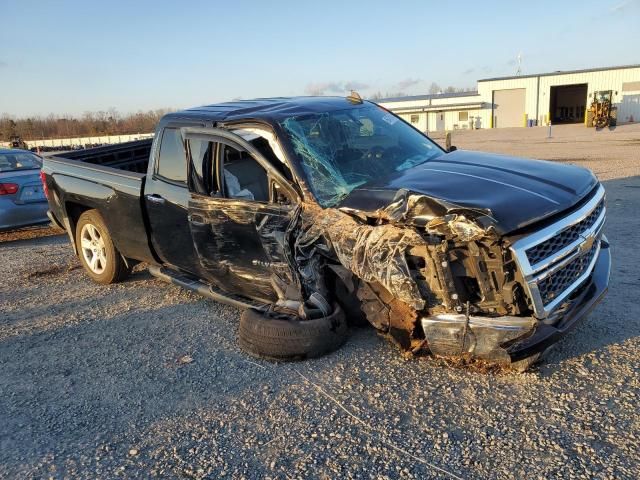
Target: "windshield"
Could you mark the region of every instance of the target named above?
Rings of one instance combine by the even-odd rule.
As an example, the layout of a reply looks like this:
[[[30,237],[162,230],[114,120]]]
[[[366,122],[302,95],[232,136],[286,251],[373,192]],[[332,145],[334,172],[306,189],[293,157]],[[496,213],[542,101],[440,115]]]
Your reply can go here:
[[[41,160],[36,156],[26,152],[18,152],[16,153],[0,153],[0,172],[25,170],[34,169],[41,169]]]
[[[441,154],[442,150],[426,137],[387,111],[373,104],[366,104],[341,110],[290,117],[280,122],[292,143],[294,151],[300,161],[313,194],[323,207],[334,206],[354,189],[372,180],[382,178],[396,172],[402,171],[425,162]]]

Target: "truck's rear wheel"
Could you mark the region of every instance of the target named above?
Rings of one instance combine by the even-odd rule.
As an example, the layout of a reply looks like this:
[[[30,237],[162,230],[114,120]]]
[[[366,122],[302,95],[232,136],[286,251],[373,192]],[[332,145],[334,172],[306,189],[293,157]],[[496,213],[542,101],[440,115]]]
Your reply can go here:
[[[298,360],[308,358],[318,357],[333,351],[340,347],[347,340],[347,326],[344,313],[338,305],[334,305],[334,310],[329,316],[307,320],[291,317],[280,317],[250,309],[244,311],[241,317],[239,332],[239,342],[242,349],[253,355],[274,360]]]
[[[114,246],[102,217],[96,210],[89,210],[81,214],[76,227],[76,244],[79,258],[83,267],[92,280],[98,283],[105,284],[115,283],[124,279],[129,275],[130,271],[120,253]]]

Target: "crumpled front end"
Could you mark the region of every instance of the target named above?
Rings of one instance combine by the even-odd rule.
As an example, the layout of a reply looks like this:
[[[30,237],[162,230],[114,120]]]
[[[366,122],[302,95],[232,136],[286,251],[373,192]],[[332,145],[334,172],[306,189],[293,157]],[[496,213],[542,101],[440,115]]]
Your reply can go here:
[[[554,319],[540,316],[520,259],[511,239],[502,238],[496,231],[489,211],[462,208],[437,202],[429,197],[401,190],[387,207],[372,213],[346,209],[323,209],[310,205],[302,210],[300,228],[296,235],[294,251],[306,295],[313,291],[328,295],[323,273],[326,266],[332,268],[357,296],[370,323],[393,338],[403,349],[413,352],[429,351],[435,356],[480,359],[506,365],[512,361],[514,352],[546,322],[560,322],[560,314]],[[568,301],[555,306],[565,308],[573,296],[562,292]],[[585,265],[579,274],[587,275],[593,265]],[[559,231],[570,227],[561,222],[553,228]],[[600,243],[600,230],[591,232]],[[579,290],[580,285],[573,285],[573,290]]]
[[[507,363],[509,358],[503,345],[531,335],[537,323],[530,315],[523,289],[517,277],[516,264],[492,226],[489,212],[448,208],[446,215],[435,215],[434,210],[442,210],[441,204],[434,208],[433,199],[401,190],[389,206],[372,214],[338,209],[323,209],[310,205],[303,209],[300,230],[297,234],[294,249],[303,284],[308,296],[313,290],[328,295],[322,272],[325,266],[338,264],[352,278],[348,282],[360,300],[367,319],[378,329],[390,335],[403,349],[416,352],[426,349],[439,356],[467,356]]]

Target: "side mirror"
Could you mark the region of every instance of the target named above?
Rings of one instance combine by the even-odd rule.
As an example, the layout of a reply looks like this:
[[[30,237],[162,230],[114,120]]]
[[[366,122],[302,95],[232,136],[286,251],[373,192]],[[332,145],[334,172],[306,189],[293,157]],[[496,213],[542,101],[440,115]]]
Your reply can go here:
[[[449,153],[457,150],[457,147],[455,146],[451,146],[448,151]]]

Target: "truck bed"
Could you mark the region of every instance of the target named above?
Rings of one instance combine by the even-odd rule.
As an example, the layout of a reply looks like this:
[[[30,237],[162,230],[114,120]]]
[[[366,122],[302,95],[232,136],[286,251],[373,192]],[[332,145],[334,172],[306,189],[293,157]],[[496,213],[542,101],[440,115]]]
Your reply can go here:
[[[102,216],[112,237],[113,242],[124,257],[137,260],[150,261],[154,259],[150,246],[147,232],[143,194],[147,168],[153,139],[147,139],[122,144],[64,153],[58,156],[44,157],[42,172],[45,176],[50,192],[49,203],[52,214],[68,231],[70,238],[74,239],[75,225],[81,212],[88,209],[96,209]]]
[[[64,153],[54,157],[69,159],[100,166],[123,170],[135,173],[146,174],[153,138],[141,140],[83,150],[73,151]]]

